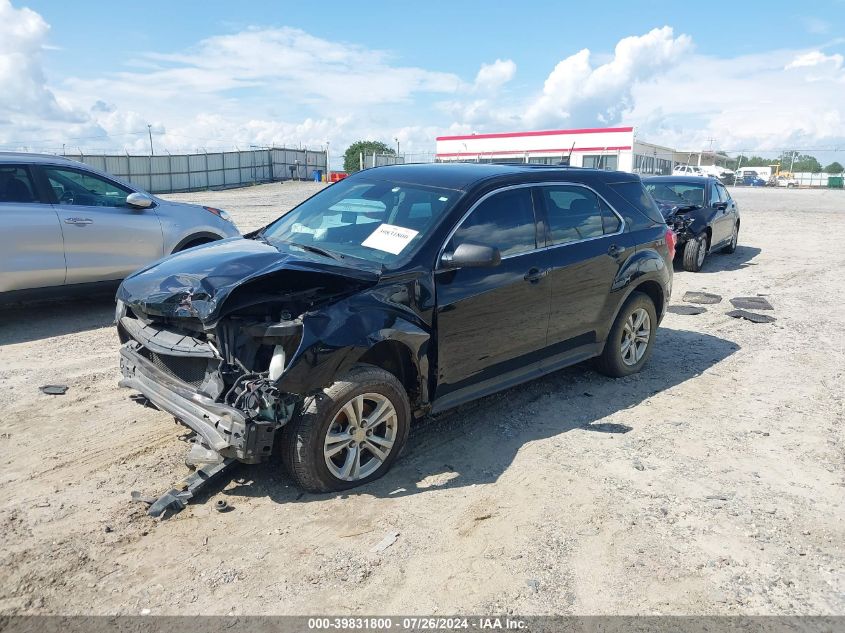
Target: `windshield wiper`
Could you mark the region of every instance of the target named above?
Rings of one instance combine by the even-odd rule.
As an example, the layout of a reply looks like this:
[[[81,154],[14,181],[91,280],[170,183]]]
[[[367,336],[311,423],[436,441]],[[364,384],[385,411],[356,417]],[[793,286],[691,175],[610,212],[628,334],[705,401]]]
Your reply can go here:
[[[337,260],[343,259],[343,255],[337,254],[319,247],[308,244],[302,244],[298,243],[290,242],[290,245],[301,248],[304,250]]]

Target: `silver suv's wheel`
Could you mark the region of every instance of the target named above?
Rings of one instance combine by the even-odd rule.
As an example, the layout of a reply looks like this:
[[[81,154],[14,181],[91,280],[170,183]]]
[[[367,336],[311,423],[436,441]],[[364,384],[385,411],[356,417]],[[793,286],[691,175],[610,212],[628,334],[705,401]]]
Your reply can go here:
[[[306,401],[301,413],[293,418],[282,430],[282,455],[286,467],[299,487],[310,492],[326,492],[343,490],[372,481],[387,472],[401,450],[407,438],[410,420],[410,407],[407,395],[402,385],[394,375],[382,369],[368,365],[359,365],[318,394]]]

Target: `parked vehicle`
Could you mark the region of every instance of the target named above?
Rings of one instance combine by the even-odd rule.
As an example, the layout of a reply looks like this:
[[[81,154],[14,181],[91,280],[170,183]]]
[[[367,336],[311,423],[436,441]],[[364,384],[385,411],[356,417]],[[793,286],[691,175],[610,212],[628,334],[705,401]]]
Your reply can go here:
[[[677,237],[677,252],[685,271],[696,272],[701,270],[707,255],[717,250],[727,253],[733,253],[737,247],[740,218],[738,207],[723,184],[714,178],[703,179],[695,177],[658,176],[643,179],[645,187],[655,200],[668,225],[673,229]]]
[[[788,174],[776,176],[772,179],[769,184],[776,187],[795,188],[799,187],[799,181],[795,178]]]
[[[0,299],[13,299],[30,293],[36,289],[86,289],[97,283],[120,280],[133,271],[166,255],[208,242],[240,234],[226,212],[215,208],[166,201],[109,175],[75,161],[52,155],[0,152],[0,215],[4,227],[0,235]]]
[[[673,170],[673,175],[686,176],[701,176],[703,177],[708,175],[702,168],[698,166],[684,165],[676,165]]]
[[[648,360],[671,289],[674,238],[638,176],[626,173],[535,165],[431,164],[389,166],[362,171],[326,188],[258,232],[178,253],[126,278],[118,291],[117,322],[121,342],[122,386],[132,388],[196,432],[201,446],[216,455],[253,463],[267,459],[280,430],[283,459],[297,484],[307,491],[342,490],[381,477],[402,450],[412,418],[444,410],[592,357],[607,376],[625,376],[639,371]]]
[[[751,175],[745,175],[741,180],[740,184],[744,186],[763,187],[767,185],[767,181],[757,176]]]

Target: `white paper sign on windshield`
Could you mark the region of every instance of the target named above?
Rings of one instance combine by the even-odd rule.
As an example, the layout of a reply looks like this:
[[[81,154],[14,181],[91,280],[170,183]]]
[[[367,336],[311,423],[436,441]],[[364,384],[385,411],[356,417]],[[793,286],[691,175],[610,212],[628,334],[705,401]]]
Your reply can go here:
[[[418,233],[417,231],[397,226],[386,224],[381,224],[362,244],[363,246],[398,255]]]

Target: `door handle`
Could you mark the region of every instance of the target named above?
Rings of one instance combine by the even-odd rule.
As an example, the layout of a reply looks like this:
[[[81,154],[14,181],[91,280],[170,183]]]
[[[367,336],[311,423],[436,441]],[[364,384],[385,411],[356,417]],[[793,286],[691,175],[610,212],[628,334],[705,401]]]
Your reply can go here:
[[[524,276],[524,280],[528,281],[531,283],[535,284],[537,283],[546,276],[551,271],[548,269],[541,270],[537,268],[531,268]]]
[[[625,248],[614,244],[610,246],[608,250],[608,254],[613,257],[617,257],[624,253]]]
[[[78,226],[82,226],[86,225],[93,224],[93,220],[89,218],[83,218],[74,217],[70,218],[66,218],[64,223]]]

